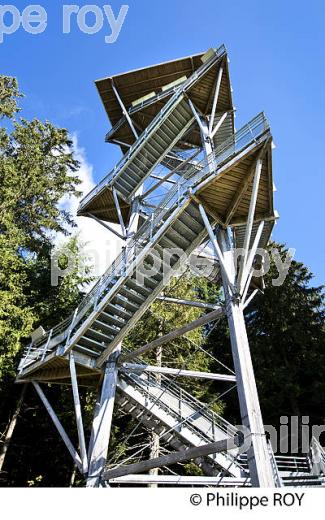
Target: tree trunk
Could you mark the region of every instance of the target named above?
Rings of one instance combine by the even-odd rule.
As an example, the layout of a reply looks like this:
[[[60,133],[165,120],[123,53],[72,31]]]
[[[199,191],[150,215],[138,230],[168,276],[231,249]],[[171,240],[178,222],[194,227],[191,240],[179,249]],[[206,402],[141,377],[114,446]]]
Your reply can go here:
[[[151,440],[152,444],[149,458],[152,459],[159,457],[160,451],[160,447],[159,434],[158,434],[153,431],[151,435]],[[162,366],[162,347],[159,347],[156,352],[156,365],[160,367]],[[149,471],[150,476],[151,475],[158,475],[159,471],[159,469],[158,468],[154,468]],[[161,382],[161,374],[157,373],[159,374],[156,374],[156,378],[159,385]],[[153,488],[157,488],[158,486],[159,485],[152,483],[154,484],[148,484],[148,487]]]
[[[3,444],[0,454],[0,471],[1,473],[5,460],[6,454],[10,445],[11,440],[14,432],[18,417],[20,413],[27,387],[27,382],[23,386],[19,400],[18,400],[16,408],[12,417],[9,423]]]

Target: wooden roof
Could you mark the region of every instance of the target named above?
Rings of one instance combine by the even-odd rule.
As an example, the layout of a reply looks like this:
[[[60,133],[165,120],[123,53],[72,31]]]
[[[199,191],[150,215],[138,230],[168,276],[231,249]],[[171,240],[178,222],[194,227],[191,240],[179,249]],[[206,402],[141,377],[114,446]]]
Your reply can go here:
[[[43,361],[39,361],[26,368],[23,374],[17,376],[16,382],[21,383],[29,381],[36,380],[39,382],[71,385],[71,378],[69,366],[69,360],[67,356],[64,357],[57,355],[56,350]],[[91,362],[91,358],[84,356],[80,356],[79,352],[74,352],[76,360],[76,369],[79,386],[97,386],[100,380],[101,375],[100,370],[92,366],[87,366]]]
[[[137,132],[141,134],[166,103],[174,92],[173,87],[165,91],[166,85],[172,84],[177,80],[188,78],[202,65],[202,58],[205,54],[202,53],[124,73],[98,80],[95,83],[112,127],[107,137],[109,141],[117,140],[131,145],[135,142],[135,137],[123,113],[113,89],[114,84],[125,107],[132,112],[131,117]],[[210,69],[187,93],[198,108],[206,115],[211,110],[214,90],[218,69],[222,64],[224,71],[221,83],[216,114],[233,110],[232,98],[227,56],[225,54],[223,59]],[[201,142],[197,124],[192,127],[183,140],[194,146],[200,146]],[[133,102],[153,93],[157,94],[142,105],[132,106]],[[233,116],[232,111],[228,118],[228,134],[233,131]],[[121,146],[123,154],[128,148]],[[224,138],[219,132],[218,139]],[[227,125],[226,121],[223,126],[224,131]],[[163,98],[159,97],[163,94]]]
[[[119,220],[116,208],[114,201],[112,190],[108,189],[104,189],[95,197],[91,198],[87,204],[83,207],[81,211],[79,209],[78,214],[80,216],[85,216],[89,213],[93,215],[101,220],[113,223],[119,224]],[[129,218],[130,210],[130,205],[126,203],[120,198],[118,196],[122,215],[124,222],[128,222]]]
[[[252,150],[248,149],[246,153],[241,155],[235,162],[227,161],[228,166],[224,168],[220,167],[219,172],[211,181],[199,188],[197,194],[204,203],[206,208],[210,208],[211,213],[216,214],[224,225],[238,226],[247,220],[253,181],[252,169],[254,171],[256,160],[260,151],[264,145],[266,146],[265,153],[262,160],[262,168],[257,199],[255,217],[255,221],[269,219],[274,218],[273,195],[272,162],[271,139],[269,134],[266,134],[265,139],[256,147]],[[231,208],[235,205],[236,198],[249,178],[250,179],[238,202],[235,210],[229,219]],[[264,142],[267,138],[267,144]]]

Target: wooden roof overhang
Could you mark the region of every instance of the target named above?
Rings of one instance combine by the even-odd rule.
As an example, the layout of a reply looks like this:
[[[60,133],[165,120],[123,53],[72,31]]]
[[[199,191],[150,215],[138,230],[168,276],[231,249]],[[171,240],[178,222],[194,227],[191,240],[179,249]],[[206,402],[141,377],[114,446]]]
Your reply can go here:
[[[113,126],[110,139],[133,145],[135,141],[135,137],[123,113],[122,109],[113,89],[113,84],[118,91],[120,98],[132,115],[132,120],[138,130],[141,134],[181,84],[172,85],[181,78],[190,78],[213,51],[209,50],[206,54],[202,53],[121,74],[96,81],[96,85],[100,95],[107,114]],[[227,55],[225,49],[221,46],[220,58],[199,80],[194,82],[186,91],[186,95],[192,100],[198,110],[205,115],[211,111],[218,72],[222,66],[223,70],[215,118],[215,124],[224,112],[229,111],[227,116],[214,138],[214,143],[216,147],[234,133],[234,116]],[[108,222],[119,223],[118,215],[115,206],[111,190],[107,189],[98,191],[78,212],[78,216],[87,216],[91,214],[100,219]],[[182,148],[200,147],[202,143],[198,126],[195,122],[188,131],[182,143],[177,143],[177,149]],[[129,221],[130,205],[119,198],[122,214],[125,222]],[[138,105],[131,105],[135,100],[146,97],[154,91],[156,96],[145,100]],[[123,153],[128,151],[128,146],[120,145]],[[166,86],[171,84],[170,89],[165,90]]]
[[[113,223],[119,224],[119,220],[115,204],[113,195],[112,190],[108,189],[104,189],[96,196],[91,198],[89,202],[82,210],[83,211],[78,211],[78,216],[85,216],[85,217],[93,215],[94,216],[101,220]],[[128,222],[130,214],[130,205],[123,200],[119,196],[118,198],[121,211],[124,222]]]
[[[259,157],[262,161],[262,166],[251,238],[249,247],[252,247],[260,222],[264,220],[264,227],[257,247],[265,249],[269,241],[276,220],[278,216],[274,209],[273,200],[272,153],[272,139],[269,129],[253,144],[249,146],[231,160],[227,159],[224,165],[220,164],[216,173],[207,178],[193,190],[193,196],[204,205],[206,211],[224,227],[229,226],[233,228],[236,248],[243,248],[254,177],[256,162]],[[262,277],[254,277],[251,283],[251,287],[263,290],[264,284]],[[261,258],[257,257],[254,264],[257,269],[261,269]]]
[[[151,66],[98,80],[95,83],[107,114],[112,126],[106,137],[107,141],[124,143],[131,145],[135,142],[135,137],[128,123],[113,89],[114,85],[133,122],[137,132],[141,134],[175,92],[180,85],[178,81],[188,79],[202,64],[205,54],[201,53]],[[188,90],[187,94],[203,115],[209,114],[211,110],[215,85],[219,68],[223,66],[223,72],[216,113],[216,117],[221,113],[229,111],[228,121],[223,124],[224,128],[229,127],[233,132],[233,105],[227,55],[224,52],[223,59],[216,64],[196,83]],[[194,124],[184,139],[183,147],[194,146],[201,146],[199,131]],[[128,147],[121,144],[122,150],[124,154]]]
[[[193,192],[204,204],[205,208],[218,219],[221,225],[236,227],[244,225],[247,220],[252,190],[256,161],[261,155],[262,165],[254,221],[269,220],[274,219],[272,165],[272,138],[268,129],[259,139],[232,159],[227,158],[224,165],[220,164],[215,172],[198,185]]]
[[[71,377],[69,365],[69,358],[66,356],[59,356],[55,350],[44,359],[46,360],[41,360],[24,369],[23,374],[17,376],[16,381],[18,384],[35,380],[42,383],[54,383],[71,385]],[[95,360],[88,356],[74,351],[74,356],[76,364],[76,370],[79,386],[97,386],[101,377],[101,371],[95,367]]]

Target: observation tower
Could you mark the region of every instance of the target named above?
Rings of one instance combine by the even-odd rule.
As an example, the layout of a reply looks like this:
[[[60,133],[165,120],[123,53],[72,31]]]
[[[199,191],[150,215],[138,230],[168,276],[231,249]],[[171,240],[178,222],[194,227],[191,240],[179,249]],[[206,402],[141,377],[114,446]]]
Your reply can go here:
[[[325,465],[320,446],[314,440],[309,456],[293,457],[275,456],[265,434],[245,324],[244,309],[263,286],[263,279],[255,273],[262,268],[258,248],[266,248],[277,216],[273,204],[272,157],[272,134],[264,113],[260,113],[236,132],[227,53],[223,45],[217,49],[98,80],[96,86],[112,127],[106,135],[106,141],[120,147],[123,156],[115,166],[79,204],[78,215],[93,219],[123,240],[122,251],[70,316],[51,330],[38,329],[22,357],[17,378],[18,383],[31,382],[50,415],[70,454],[89,487],[138,484],[278,487],[285,485],[322,485]],[[227,317],[234,371],[217,374],[191,371],[186,367],[154,366],[143,363],[143,354],[176,339],[190,330],[217,320],[223,315]],[[113,467],[106,466],[114,408],[131,415],[170,447],[170,453],[138,462],[126,460]],[[133,351],[127,350],[123,344],[126,336],[156,299],[175,304],[195,306],[203,310],[200,318]],[[213,279],[223,287],[224,300],[222,305],[164,297],[163,290],[186,264],[208,246],[212,252]],[[236,387],[242,426],[241,435],[238,429],[182,388],[181,381],[185,377],[217,380],[227,388]],[[72,386],[79,443],[78,449],[73,445],[46,396],[46,383]],[[99,388],[90,438],[86,439],[79,396],[79,385]],[[203,471],[205,476],[157,475],[152,470],[192,459]]]

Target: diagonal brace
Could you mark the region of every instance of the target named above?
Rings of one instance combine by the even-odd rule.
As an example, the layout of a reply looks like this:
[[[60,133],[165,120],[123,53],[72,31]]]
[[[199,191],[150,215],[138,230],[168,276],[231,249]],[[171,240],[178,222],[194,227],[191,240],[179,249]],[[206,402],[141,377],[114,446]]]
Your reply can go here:
[[[32,381],[32,383],[39,396],[51,418],[61,437],[73,459],[80,472],[83,473],[83,469],[81,460],[79,455],[77,451],[74,447],[52,407],[49,402],[40,386],[36,381]]]
[[[140,473],[156,468],[177,463],[184,461],[201,457],[216,453],[226,452],[237,448],[242,444],[240,441],[240,436],[232,438],[230,437],[211,443],[202,445],[202,446],[191,448],[181,451],[173,452],[167,455],[137,463],[120,466],[114,469],[108,470],[104,472],[103,478],[107,480],[125,475]]]
[[[115,205],[119,221],[122,231],[122,233],[125,238],[126,235],[126,229],[123,218],[119,202],[118,197],[116,191],[117,190],[113,187],[112,191]]]
[[[216,255],[218,259],[228,285],[234,295],[235,289],[229,278],[228,270],[225,264],[224,258],[219,245],[217,241],[210,223],[204,208],[200,203],[199,208],[200,212],[211,241]]]

